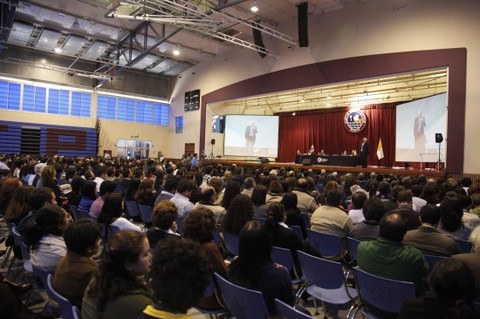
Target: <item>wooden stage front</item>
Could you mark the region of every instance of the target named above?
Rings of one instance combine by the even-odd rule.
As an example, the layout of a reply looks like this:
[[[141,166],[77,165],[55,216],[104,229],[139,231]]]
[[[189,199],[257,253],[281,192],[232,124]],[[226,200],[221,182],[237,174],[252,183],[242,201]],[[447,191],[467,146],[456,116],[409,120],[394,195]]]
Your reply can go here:
[[[249,161],[225,159],[222,158],[218,159],[211,159],[205,160],[205,165],[212,165],[221,164],[229,167],[233,164],[240,166],[246,166],[258,168],[263,168],[267,167],[273,169],[284,168],[288,170],[294,169],[303,170],[309,170],[307,169],[318,170],[324,169],[328,172],[336,172],[340,174],[345,173],[370,173],[374,172],[386,175],[390,174],[399,175],[405,175],[414,176],[423,175],[434,178],[449,176],[459,178],[453,174],[449,174],[444,171],[439,171],[431,169],[426,169],[422,170],[416,169],[395,168],[376,166],[368,166],[367,168],[346,166],[318,165],[305,165],[293,163],[285,163],[275,162],[263,163],[259,161]]]

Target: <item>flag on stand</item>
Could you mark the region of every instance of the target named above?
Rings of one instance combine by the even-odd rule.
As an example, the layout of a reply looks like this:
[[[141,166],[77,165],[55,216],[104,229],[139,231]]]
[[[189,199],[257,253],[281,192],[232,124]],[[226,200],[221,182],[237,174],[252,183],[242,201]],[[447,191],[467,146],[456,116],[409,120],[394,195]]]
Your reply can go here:
[[[378,144],[376,154],[379,160],[383,159],[384,158],[384,154],[382,144],[381,138],[380,137]]]

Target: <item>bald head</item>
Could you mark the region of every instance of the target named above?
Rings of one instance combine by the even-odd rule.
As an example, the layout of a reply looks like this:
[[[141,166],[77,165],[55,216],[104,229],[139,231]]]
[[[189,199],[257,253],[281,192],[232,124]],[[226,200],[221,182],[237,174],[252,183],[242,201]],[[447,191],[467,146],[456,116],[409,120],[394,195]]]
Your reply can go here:
[[[379,232],[381,237],[385,238],[394,242],[402,242],[404,236],[407,231],[407,221],[404,217],[397,213],[393,213],[385,215],[381,220]]]

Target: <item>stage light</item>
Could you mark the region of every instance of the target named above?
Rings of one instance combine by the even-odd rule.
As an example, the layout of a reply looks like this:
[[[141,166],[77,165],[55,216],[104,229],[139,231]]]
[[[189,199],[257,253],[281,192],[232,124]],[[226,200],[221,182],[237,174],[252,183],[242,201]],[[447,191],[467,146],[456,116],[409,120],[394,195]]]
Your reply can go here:
[[[250,7],[251,12],[255,13],[259,11],[258,4],[257,6],[257,1],[255,1],[254,5],[252,5],[251,9]]]

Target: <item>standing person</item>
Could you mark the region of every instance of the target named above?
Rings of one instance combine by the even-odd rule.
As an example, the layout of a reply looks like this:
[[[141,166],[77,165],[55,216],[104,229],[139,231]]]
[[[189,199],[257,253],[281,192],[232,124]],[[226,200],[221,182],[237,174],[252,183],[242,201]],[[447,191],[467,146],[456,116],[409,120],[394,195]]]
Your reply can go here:
[[[425,119],[422,114],[422,110],[419,110],[418,114],[414,121],[414,127],[413,131],[415,142],[415,151],[416,149],[418,153],[424,153],[425,151],[426,138],[424,133],[424,129],[426,125],[425,120]]]
[[[361,165],[364,169],[365,168],[367,167],[368,153],[369,152],[368,147],[368,141],[366,137],[364,137],[360,148],[360,155]]]
[[[250,125],[247,126],[245,132],[245,136],[246,148],[248,152],[253,152],[254,150],[255,143],[256,139],[256,135],[258,132],[257,128],[254,121],[252,121],[251,120]]]

